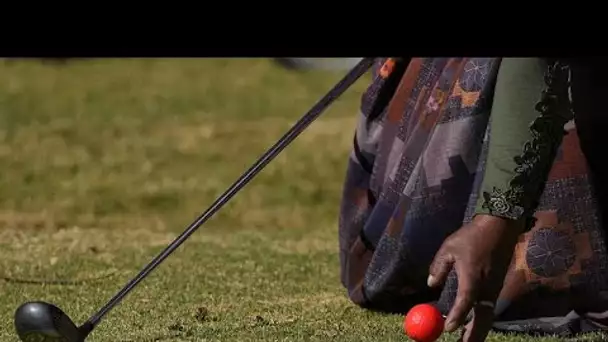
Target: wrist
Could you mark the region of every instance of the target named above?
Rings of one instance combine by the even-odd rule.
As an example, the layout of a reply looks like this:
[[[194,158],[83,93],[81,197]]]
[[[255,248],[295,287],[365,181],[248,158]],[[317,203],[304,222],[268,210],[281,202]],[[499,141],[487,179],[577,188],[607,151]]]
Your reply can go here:
[[[476,214],[472,221],[473,224],[502,232],[502,235],[511,235],[518,236],[525,232],[525,220],[513,220],[502,217],[490,215],[491,214]]]

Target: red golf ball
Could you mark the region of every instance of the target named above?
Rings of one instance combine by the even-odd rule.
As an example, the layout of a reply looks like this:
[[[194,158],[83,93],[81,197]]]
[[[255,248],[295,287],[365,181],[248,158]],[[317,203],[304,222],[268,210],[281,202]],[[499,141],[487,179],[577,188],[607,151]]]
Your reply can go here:
[[[406,315],[404,321],[404,330],[406,335],[417,342],[432,342],[438,339],[443,332],[444,324],[444,320],[439,310],[432,305],[426,304],[421,304],[413,307]]]

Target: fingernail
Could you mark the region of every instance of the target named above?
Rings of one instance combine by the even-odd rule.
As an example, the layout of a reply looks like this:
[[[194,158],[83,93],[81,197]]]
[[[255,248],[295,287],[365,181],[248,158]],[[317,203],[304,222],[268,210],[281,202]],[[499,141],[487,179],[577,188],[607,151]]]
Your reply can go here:
[[[435,281],[435,277],[432,276],[432,275],[429,275],[428,279],[427,277],[427,284],[430,288],[431,287],[434,285]]]

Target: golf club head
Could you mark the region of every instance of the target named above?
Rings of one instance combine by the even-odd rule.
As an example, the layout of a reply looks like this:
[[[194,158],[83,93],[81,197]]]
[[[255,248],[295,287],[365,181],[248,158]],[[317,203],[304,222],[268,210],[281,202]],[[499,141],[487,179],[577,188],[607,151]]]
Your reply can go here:
[[[23,304],[16,310],[15,315],[14,322],[17,333],[21,341],[26,342],[83,342],[86,336],[61,309],[49,303],[37,301],[39,302],[28,302]]]

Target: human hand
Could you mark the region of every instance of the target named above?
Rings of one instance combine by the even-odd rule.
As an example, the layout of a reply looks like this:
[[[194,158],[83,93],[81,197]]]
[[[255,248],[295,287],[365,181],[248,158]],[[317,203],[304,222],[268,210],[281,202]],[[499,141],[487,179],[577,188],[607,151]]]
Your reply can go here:
[[[477,215],[470,223],[464,226],[446,239],[437,253],[431,265],[428,283],[429,287],[436,287],[442,285],[453,267],[458,277],[458,286],[457,295],[453,306],[446,319],[445,331],[450,332],[454,331],[464,323],[469,313],[473,308],[473,318],[466,326],[462,336],[462,342],[479,342],[484,341],[493,324],[494,314],[494,305],[500,292],[519,236],[523,231],[524,226],[520,223],[488,215]]]

